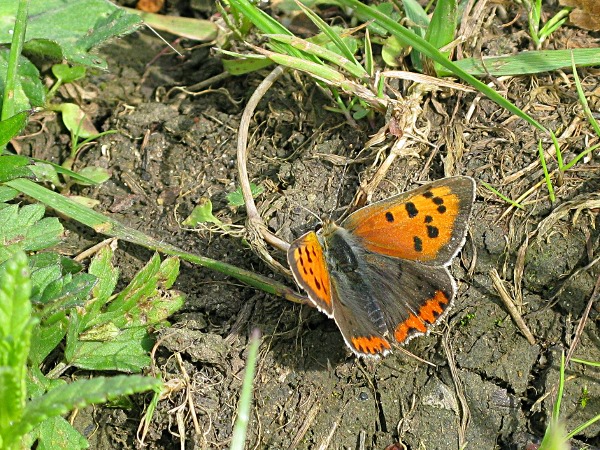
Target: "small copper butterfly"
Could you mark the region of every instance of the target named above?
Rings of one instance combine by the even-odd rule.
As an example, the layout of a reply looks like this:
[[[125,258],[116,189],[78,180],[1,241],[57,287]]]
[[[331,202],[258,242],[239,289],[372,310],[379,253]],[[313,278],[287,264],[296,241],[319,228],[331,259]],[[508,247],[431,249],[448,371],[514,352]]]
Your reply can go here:
[[[447,267],[463,246],[474,201],[476,185],[472,178],[463,176],[442,179],[362,208],[353,213],[339,225],[326,220],[320,230],[308,232],[293,242],[288,250],[287,258],[296,282],[307,292],[310,300],[317,308],[335,321],[350,349],[358,356],[371,356],[384,355],[391,350],[393,342],[402,344],[419,335],[427,333],[431,326],[440,321],[451,306],[457,287]]]

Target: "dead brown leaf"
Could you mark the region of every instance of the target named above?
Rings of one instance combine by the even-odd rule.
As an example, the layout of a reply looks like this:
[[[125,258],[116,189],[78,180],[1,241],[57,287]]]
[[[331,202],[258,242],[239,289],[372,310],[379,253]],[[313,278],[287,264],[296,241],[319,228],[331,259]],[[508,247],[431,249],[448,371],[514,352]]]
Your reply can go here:
[[[580,28],[595,31],[600,31],[600,3],[596,0],[559,0],[559,3],[563,6],[571,7],[575,8],[570,14],[569,18],[572,24]]]

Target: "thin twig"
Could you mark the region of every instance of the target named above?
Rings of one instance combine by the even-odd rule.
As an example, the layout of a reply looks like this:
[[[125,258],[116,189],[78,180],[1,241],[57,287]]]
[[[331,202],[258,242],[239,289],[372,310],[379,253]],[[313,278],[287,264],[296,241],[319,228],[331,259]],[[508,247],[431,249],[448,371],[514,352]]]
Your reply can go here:
[[[515,305],[503,284],[496,269],[492,269],[489,273],[494,286],[512,318],[519,329],[527,339],[531,345],[535,345],[536,343],[535,339],[528,327],[519,313]]]

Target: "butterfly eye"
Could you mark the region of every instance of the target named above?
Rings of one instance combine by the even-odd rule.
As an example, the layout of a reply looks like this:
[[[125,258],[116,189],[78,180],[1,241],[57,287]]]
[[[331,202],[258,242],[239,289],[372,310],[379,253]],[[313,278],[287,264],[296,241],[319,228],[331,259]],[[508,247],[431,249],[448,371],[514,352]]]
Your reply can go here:
[[[322,223],[320,223],[315,226],[314,231],[317,232],[323,228],[323,227]]]

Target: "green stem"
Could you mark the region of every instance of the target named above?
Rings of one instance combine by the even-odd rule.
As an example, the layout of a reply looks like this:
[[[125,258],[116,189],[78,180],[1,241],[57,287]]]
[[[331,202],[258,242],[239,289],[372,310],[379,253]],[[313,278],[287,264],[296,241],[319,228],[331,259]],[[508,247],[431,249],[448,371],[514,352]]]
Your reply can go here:
[[[11,48],[9,55],[4,96],[2,108],[1,119],[4,120],[14,115],[15,111],[14,99],[15,87],[17,79],[19,58],[21,54],[25,37],[28,11],[28,0],[20,0],[18,6],[17,14],[14,27]]]
[[[305,303],[305,299],[289,287],[266,277],[220,261],[186,252],[176,247],[152,238],[135,229],[127,227],[115,220],[91,209],[77,203],[55,192],[49,190],[27,179],[16,179],[3,183],[51,207],[57,211],[79,222],[92,228],[97,232],[109,236],[115,237],[169,255],[176,256],[193,263],[219,272],[237,279],[248,285],[297,303]]]

